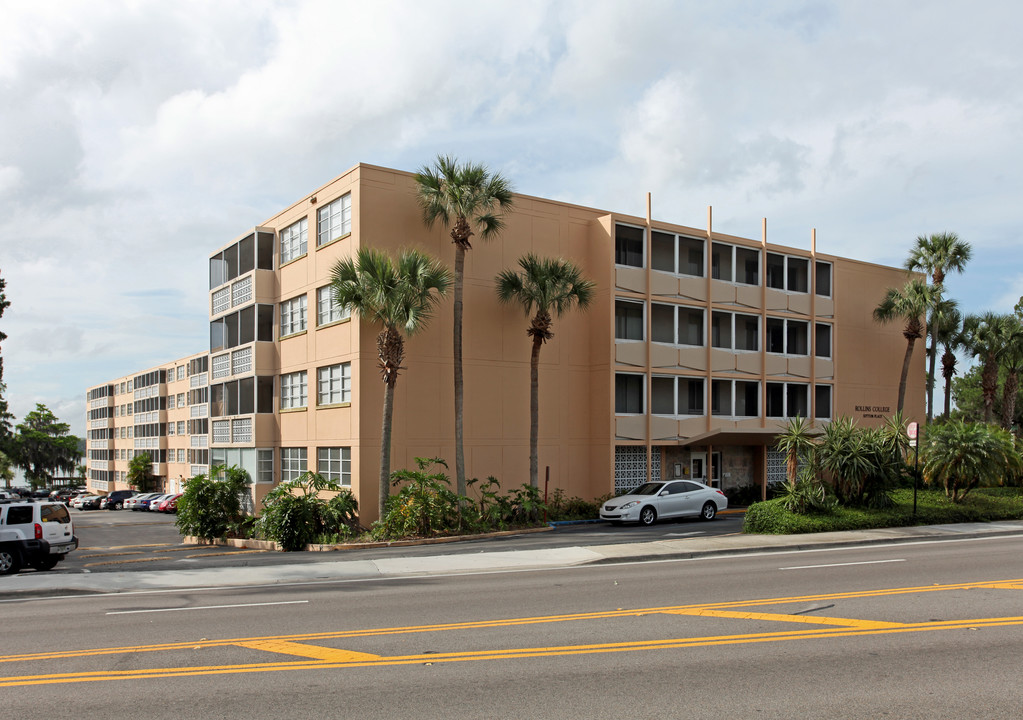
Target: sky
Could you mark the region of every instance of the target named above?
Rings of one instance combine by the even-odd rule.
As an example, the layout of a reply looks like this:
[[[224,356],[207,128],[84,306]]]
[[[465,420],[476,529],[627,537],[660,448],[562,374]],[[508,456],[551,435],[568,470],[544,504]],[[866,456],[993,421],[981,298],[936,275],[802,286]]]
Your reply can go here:
[[[769,242],[809,249],[811,228],[816,228],[818,252],[900,266],[917,236],[952,230],[974,246],[965,274],[948,278],[946,291],[968,312],[1010,312],[1023,293],[1023,42],[1023,4],[1007,1],[656,1],[467,2],[192,0],[0,0],[0,269],[11,305],[0,320],[7,399],[17,420],[43,402],[78,435],[85,434],[85,388],[208,348],[208,254],[361,161],[412,172],[442,153],[487,164],[525,194],[642,216],[651,192],[654,220],[703,228],[712,205],[715,231],[758,239],[766,216]]]

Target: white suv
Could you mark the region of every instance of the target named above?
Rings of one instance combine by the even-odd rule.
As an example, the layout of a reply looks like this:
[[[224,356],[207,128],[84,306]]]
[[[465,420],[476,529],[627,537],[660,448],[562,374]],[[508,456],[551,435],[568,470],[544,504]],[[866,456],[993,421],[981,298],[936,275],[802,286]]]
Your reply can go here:
[[[50,570],[71,551],[78,547],[78,539],[74,536],[73,522],[66,506],[62,503],[0,502],[0,575],[15,573],[24,566],[30,566],[38,570]]]

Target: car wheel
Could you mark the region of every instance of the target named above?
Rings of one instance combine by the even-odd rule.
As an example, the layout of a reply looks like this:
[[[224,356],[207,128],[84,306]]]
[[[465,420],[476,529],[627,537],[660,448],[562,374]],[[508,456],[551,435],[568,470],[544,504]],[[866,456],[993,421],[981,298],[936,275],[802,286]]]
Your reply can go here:
[[[652,525],[656,520],[657,514],[653,507],[647,506],[641,510],[639,518],[640,524],[648,526]]]
[[[12,574],[17,572],[20,568],[20,559],[16,551],[5,549],[0,549],[0,575]]]
[[[702,508],[700,516],[702,520],[713,520],[717,513],[717,509],[715,503],[707,501]]]
[[[32,564],[32,567],[39,571],[46,571],[51,570],[56,566],[59,561],[59,558],[52,557],[48,557],[37,561]]]
[[[123,504],[118,502],[113,504],[113,509],[116,510],[120,510],[123,508]]]

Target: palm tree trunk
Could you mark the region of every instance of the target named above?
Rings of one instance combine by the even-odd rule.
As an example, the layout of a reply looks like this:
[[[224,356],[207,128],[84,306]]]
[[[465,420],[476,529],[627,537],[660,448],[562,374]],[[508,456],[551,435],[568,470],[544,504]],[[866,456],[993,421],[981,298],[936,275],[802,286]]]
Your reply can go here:
[[[984,409],[984,420],[988,425],[992,422],[994,411],[993,407],[995,395],[997,391],[997,381],[998,367],[997,362],[993,355],[989,355],[985,360],[985,364],[982,373],[981,383]]]
[[[904,360],[900,381],[898,395],[897,410],[900,414],[903,410],[908,376],[915,339],[907,339],[907,349]]]
[[[543,341],[541,337],[534,336],[532,346],[530,376],[530,459],[529,463],[530,483],[532,487],[538,488],[538,370],[540,349]]]
[[[456,489],[459,496],[466,496],[466,480],[464,450],[463,411],[463,395],[464,391],[462,359],[462,329],[465,249],[461,244],[455,242],[455,260],[453,302],[454,306],[453,319],[453,361],[454,385],[455,454]]]
[[[383,410],[381,444],[378,506],[378,519],[383,520],[390,487],[390,456],[394,391],[394,383],[385,381],[385,390]]]
[[[951,381],[955,371],[956,358],[947,348],[942,358],[944,383],[944,417],[947,419],[950,415]]]
[[[1019,385],[1018,378],[1018,372],[1014,369],[1010,369],[1007,374],[1003,390],[1002,427],[1007,430],[1011,430],[1015,414],[1016,397]]]
[[[935,377],[937,350],[937,341],[932,328],[928,328],[931,339],[930,347],[927,352],[929,366],[926,380],[927,402],[927,414],[926,418],[927,424],[931,423],[934,414],[933,409],[933,393],[935,382]]]

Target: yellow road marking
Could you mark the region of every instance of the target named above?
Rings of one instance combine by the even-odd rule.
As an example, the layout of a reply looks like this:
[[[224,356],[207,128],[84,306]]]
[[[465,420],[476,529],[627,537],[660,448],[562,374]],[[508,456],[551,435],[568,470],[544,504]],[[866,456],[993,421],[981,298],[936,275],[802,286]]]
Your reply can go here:
[[[749,600],[637,609],[621,609],[559,615],[501,619],[429,625],[316,632],[281,636],[263,636],[215,640],[198,640],[139,646],[126,646],[0,656],[0,663],[85,657],[114,654],[157,652],[186,649],[221,647],[264,641],[305,641],[343,639],[392,635],[497,628],[537,624],[643,616],[666,613],[695,614],[699,611],[715,611],[724,612],[726,608],[746,607],[817,601],[891,596],[902,594],[977,589],[1023,589],[1023,579],[914,587]]]
[[[105,553],[91,554],[80,554],[76,556],[76,559],[91,560],[91,559],[107,557],[116,557],[132,555],[140,555],[143,553],[139,551],[134,551],[130,552]]]
[[[268,640],[236,643],[241,647],[281,654],[293,655],[306,658],[334,662],[346,663],[381,659],[378,655],[312,645],[281,641]]]
[[[1023,625],[1023,617],[1011,617],[920,623],[891,628],[859,629],[819,629],[785,632],[688,638],[548,647],[502,649],[380,657],[358,653],[362,658],[313,662],[308,661],[166,668],[120,671],[97,671],[20,676],[0,678],[0,687],[108,681],[295,670],[315,670],[408,665],[426,662],[441,663],[515,659],[691,648],[737,644],[820,639],[898,633]]]
[[[708,609],[695,609],[691,610],[678,610],[668,611],[668,614],[754,620],[760,620],[828,625],[869,629],[896,627],[902,627],[906,624],[889,622],[813,616],[783,614],[739,612]]]

